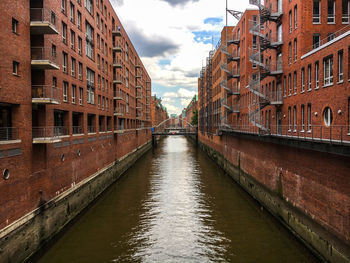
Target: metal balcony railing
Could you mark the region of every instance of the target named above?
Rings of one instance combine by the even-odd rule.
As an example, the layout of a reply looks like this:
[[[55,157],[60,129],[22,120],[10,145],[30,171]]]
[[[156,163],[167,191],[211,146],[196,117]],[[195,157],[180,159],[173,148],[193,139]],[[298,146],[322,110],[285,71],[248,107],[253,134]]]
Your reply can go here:
[[[114,90],[113,94],[114,98],[114,99],[121,100],[125,100],[125,93],[119,90]]]
[[[44,103],[59,104],[60,102],[59,98],[60,96],[59,90],[57,87],[48,85],[32,85],[32,102],[35,103]]]
[[[105,132],[106,131],[106,127],[103,125],[99,125],[99,132]]]
[[[96,127],[94,126],[90,126],[86,127],[88,128],[88,133],[96,133]]]
[[[122,46],[120,44],[116,43],[114,43],[113,46],[113,51],[120,52],[122,52]]]
[[[142,97],[142,92],[136,92],[136,99],[142,99],[143,95]]]
[[[84,134],[84,130],[82,126],[72,126],[72,132],[74,135],[79,134]]]
[[[339,30],[329,35],[325,38],[321,40],[317,43],[305,49],[305,54],[308,53],[314,49],[324,45],[328,42],[337,37],[338,37],[347,32],[350,30],[350,25],[347,25],[345,26]]]
[[[12,127],[0,127],[0,141],[5,141],[18,140],[18,128]]]
[[[123,82],[122,76],[121,78],[119,75],[119,77],[115,75],[113,77],[113,83],[118,84],[122,84]]]
[[[267,49],[276,49],[283,45],[283,40],[281,35],[279,38],[277,31],[276,33],[271,35],[260,37],[260,47],[262,51],[266,50]]]
[[[224,108],[233,113],[239,113],[240,111],[240,107],[239,103],[236,103],[232,104],[232,102],[228,102],[227,98],[222,98],[221,100],[221,104]]]
[[[249,32],[254,35],[261,36],[259,37],[264,37],[263,33],[261,32],[264,30],[264,26],[259,23],[258,21],[254,20],[250,20],[248,21],[249,27]]]
[[[44,8],[30,8],[30,19],[31,33],[34,34],[57,34],[59,33],[57,29],[57,18],[54,12],[51,10]]]
[[[125,115],[125,108],[120,106],[118,108],[118,106],[114,108],[114,115],[117,116],[121,116]]]
[[[36,143],[42,143],[53,142],[58,139],[62,136],[68,135],[68,128],[66,127],[59,126],[56,126],[52,127],[34,127],[32,128],[32,132],[33,142]]]
[[[118,59],[113,59],[113,67],[120,68],[122,68],[122,61]]]
[[[59,57],[57,53],[51,48],[47,47],[31,47],[31,63],[32,67],[38,68],[49,69],[59,69]]]
[[[121,36],[121,27],[119,26],[113,26],[112,29],[112,34],[115,36]]]

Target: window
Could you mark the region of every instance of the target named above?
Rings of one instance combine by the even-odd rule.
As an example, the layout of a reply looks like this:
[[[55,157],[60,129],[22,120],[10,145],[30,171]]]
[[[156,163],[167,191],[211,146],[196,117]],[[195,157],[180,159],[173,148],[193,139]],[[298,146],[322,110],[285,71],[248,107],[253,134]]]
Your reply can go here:
[[[71,42],[71,49],[75,50],[75,33],[72,29],[71,31],[71,40],[70,38]]]
[[[63,85],[63,101],[66,102],[68,101],[68,82],[65,82],[64,80]]]
[[[90,12],[88,13],[93,14],[93,0],[85,0],[85,8]]]
[[[311,87],[312,83],[312,70],[311,65],[308,65],[308,91],[311,91],[312,89],[312,85]]]
[[[129,84],[129,71],[130,70],[126,69],[126,88],[128,88]]]
[[[327,3],[327,23],[335,23],[335,1],[333,0],[328,0]]]
[[[52,86],[55,88],[57,88],[57,78],[55,77],[53,77]]]
[[[294,89],[294,95],[297,94],[297,73],[298,72],[294,71],[293,81]]]
[[[308,122],[308,131],[311,131],[312,127],[312,115],[311,108],[311,104],[308,104],[307,108]]]
[[[305,68],[302,68],[301,73],[301,92],[302,94],[305,90]]]
[[[319,64],[318,60],[315,64],[315,79],[316,85],[315,89],[318,89],[319,87]]]
[[[294,128],[294,132],[296,132],[297,128],[297,109],[295,105],[293,108],[293,120]]]
[[[313,37],[313,49],[318,48],[320,45],[320,35],[318,34],[314,34]]]
[[[350,96],[348,99],[348,124],[349,130],[348,131],[350,135]]]
[[[253,49],[257,49],[257,36],[255,35],[253,35]]]
[[[349,20],[350,6],[350,1],[348,0],[342,0],[342,23],[345,24],[349,24]]]
[[[125,61],[128,62],[129,54],[129,50],[127,42],[125,48],[126,48],[125,53]]]
[[[278,25],[277,31],[278,33],[278,42],[283,42],[283,36],[282,25]]]
[[[98,29],[99,27],[99,25],[100,17],[98,13],[96,13],[96,25]]]
[[[293,63],[292,62],[292,44],[293,43],[289,42],[289,64]]]
[[[323,64],[324,62],[324,86],[332,85],[333,83],[333,57],[331,56],[332,57],[325,58]]]
[[[290,11],[289,14],[289,33],[293,32],[292,31],[292,11]]]
[[[66,11],[66,0],[61,0],[61,7],[62,13],[64,13],[65,15]]]
[[[82,30],[81,29],[81,21],[82,17],[80,12],[78,10],[77,17],[77,23],[78,29]]]
[[[323,113],[324,122],[325,126],[329,127],[332,123],[333,118],[332,111],[329,107],[326,107]]]
[[[296,30],[297,26],[297,4],[294,8],[294,27]]]
[[[320,0],[314,0],[313,3],[313,22],[314,24],[318,24],[321,23],[321,4]]]
[[[342,50],[338,52],[338,81],[339,83],[343,82],[344,73],[343,72],[343,52]]]
[[[79,105],[82,105],[83,97],[83,88],[80,87],[79,90]]]
[[[86,69],[87,87],[87,103],[94,104],[94,90],[95,92],[94,85],[94,80],[95,72],[88,68]]]
[[[72,85],[72,103],[75,104],[76,103],[76,99],[75,101],[76,97],[76,85]]]
[[[63,43],[67,44],[67,26],[63,21],[62,23],[62,39]]]
[[[67,71],[68,57],[67,53],[63,52],[62,53],[62,61],[63,59],[62,64],[63,72],[65,73],[69,72]]]
[[[101,87],[101,77],[102,76],[98,75],[98,88],[100,91]]]
[[[73,58],[71,58],[71,74],[74,78],[76,75],[76,60]]]
[[[16,19],[12,18],[12,32],[14,33],[18,33],[18,21]]]
[[[93,60],[94,58],[93,41],[94,31],[91,25],[87,22],[86,23],[86,56]],[[89,0],[85,0],[87,1]]]
[[[291,107],[288,107],[288,128],[290,132],[292,127],[291,122]]]
[[[284,76],[284,96],[288,95],[287,94],[287,78],[288,77]]]
[[[70,21],[73,23],[75,23],[75,8],[72,2],[70,2]]]
[[[15,75],[19,75],[19,63],[15,61],[13,61],[13,74]]]
[[[81,55],[82,55],[82,40],[79,36],[78,38],[78,54]]]
[[[82,63],[79,62],[78,67],[78,74],[79,80],[82,80],[83,79],[82,75],[83,67]]]
[[[101,105],[101,97],[102,96],[98,95],[98,109],[100,109]]]
[[[292,89],[291,85],[292,79],[291,74],[289,74],[288,85],[288,91],[290,96],[292,92]]]
[[[297,39],[294,39],[294,61],[297,61]]]
[[[333,33],[328,33],[327,36],[327,42],[328,42],[334,39],[335,38],[335,34]]]
[[[302,127],[302,132],[306,131],[305,130],[305,123],[304,114],[305,108],[304,110],[304,105],[301,105],[301,127],[302,125],[301,129]]]

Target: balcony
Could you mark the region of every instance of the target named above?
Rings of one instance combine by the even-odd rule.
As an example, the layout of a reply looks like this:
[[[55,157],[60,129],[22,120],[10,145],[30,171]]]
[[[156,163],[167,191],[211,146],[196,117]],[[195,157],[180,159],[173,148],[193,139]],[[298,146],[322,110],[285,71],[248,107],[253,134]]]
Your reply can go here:
[[[221,99],[221,105],[227,110],[233,113],[240,113],[240,105],[238,104],[230,105],[233,103],[229,103],[227,99],[226,98],[222,98],[224,99]]]
[[[30,31],[32,35],[45,34],[59,34],[56,23],[56,16],[54,12],[50,10],[43,8],[30,8]]]
[[[18,128],[12,127],[0,127],[0,145],[2,144],[6,144],[16,142],[20,142],[20,140],[18,138]]]
[[[137,84],[136,87],[136,89],[142,89],[142,86],[139,84]]]
[[[138,78],[141,79],[142,77],[142,75],[138,74],[136,76],[137,80]]]
[[[250,4],[258,6],[260,10],[260,16],[261,24],[263,24],[267,21],[275,22],[279,22],[283,14],[283,12],[282,1],[277,1],[273,2],[269,8],[267,7],[263,4],[265,2],[258,0],[249,0],[249,2]]]
[[[84,130],[82,126],[72,126],[72,134],[76,136],[78,135],[82,135],[84,134]]]
[[[32,69],[53,70],[59,70],[60,68],[58,64],[59,58],[58,59],[58,54],[50,48],[44,47],[31,47],[31,63]]]
[[[226,90],[228,95],[240,95],[240,87],[238,85],[232,86],[229,87],[228,85],[228,81],[226,80],[224,80],[220,82],[220,86],[224,89]]]
[[[142,109],[142,104],[140,103],[136,103],[136,109]]]
[[[48,144],[53,143],[60,142],[62,137],[64,136],[68,136],[68,127],[56,126],[54,127],[33,127],[32,130],[33,144]]]
[[[120,91],[115,91],[114,90],[113,95],[114,100],[120,100],[125,101],[125,93],[123,93]]]
[[[114,44],[113,47],[113,51],[120,53],[122,52],[122,48],[121,45],[117,44]]]
[[[263,33],[262,32],[263,28],[264,27],[257,22],[258,21],[253,20],[249,20],[249,32],[253,35],[261,37],[265,37]]]
[[[88,134],[96,134],[96,127],[94,126],[90,126],[86,127],[88,128]]]
[[[136,99],[142,99],[142,93],[140,92],[136,92]]]
[[[276,49],[280,48],[283,44],[282,36],[280,37],[276,34],[272,36],[271,35],[262,37],[260,39],[260,45],[261,51],[263,51],[267,49]]]
[[[122,68],[122,64],[121,61],[117,60],[113,60],[113,67],[116,68],[120,68],[121,69]]]
[[[142,113],[137,113],[136,115],[136,119],[140,120],[141,119],[143,118]]]
[[[123,107],[118,106],[120,107],[115,107],[114,110],[114,116],[124,116],[125,114],[125,108]]]
[[[232,39],[228,40],[227,43],[229,45],[233,44],[235,45],[239,45],[240,41],[240,36],[238,35],[234,35]]]
[[[118,36],[119,38],[122,34],[121,33],[121,28],[118,26],[114,26],[112,29],[112,35],[114,36]]]
[[[236,62],[240,61],[240,52],[237,50],[236,49],[228,59],[228,61],[232,61]]]
[[[140,64],[136,64],[135,67],[137,68],[141,68],[141,65]]]
[[[114,84],[123,84],[123,81],[121,77],[117,78],[118,77],[114,76],[113,81]]]
[[[32,85],[32,103],[39,104],[60,104],[59,95],[59,89],[56,87],[48,85]]]

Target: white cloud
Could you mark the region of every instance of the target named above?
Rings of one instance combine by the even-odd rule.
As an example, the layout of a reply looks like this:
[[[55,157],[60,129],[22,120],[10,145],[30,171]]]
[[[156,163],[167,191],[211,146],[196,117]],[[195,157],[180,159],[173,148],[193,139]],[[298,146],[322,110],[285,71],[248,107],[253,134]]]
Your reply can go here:
[[[179,90],[177,107],[173,104],[168,103],[176,108],[188,101],[186,96],[190,94],[192,98],[195,93],[188,89],[197,90],[197,80],[202,64],[204,64],[209,51],[212,49],[211,39],[211,35],[202,35],[200,38],[206,42],[195,42],[196,32],[206,31],[215,34],[220,33],[225,23],[225,0],[214,1],[212,0],[200,0],[196,1],[186,0],[129,0],[125,1],[117,0],[111,0],[123,24],[139,54],[146,68],[152,79],[152,83],[156,83],[167,88],[182,87],[189,92]],[[249,5],[249,0],[228,0],[229,8],[244,11]],[[222,18],[223,22],[219,23],[203,23],[206,18]],[[232,25],[235,21],[232,16],[229,16],[229,24]],[[167,60],[166,65],[159,63],[163,60]]]

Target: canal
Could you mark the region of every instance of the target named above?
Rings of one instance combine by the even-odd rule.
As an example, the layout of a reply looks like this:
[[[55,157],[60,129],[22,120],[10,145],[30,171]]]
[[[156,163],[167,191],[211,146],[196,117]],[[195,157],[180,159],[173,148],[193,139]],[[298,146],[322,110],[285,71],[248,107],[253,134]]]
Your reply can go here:
[[[201,262],[319,262],[312,254],[238,186],[202,152],[194,147],[186,138],[173,136],[163,139],[158,146],[140,159],[117,183],[112,186],[50,245],[36,262],[72,262]]]

